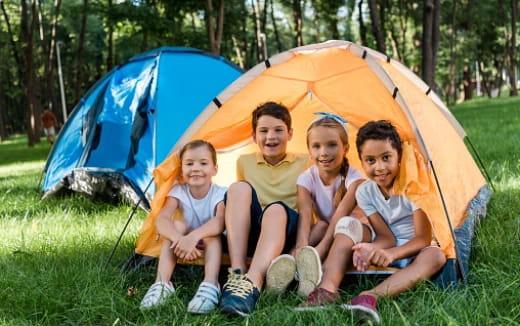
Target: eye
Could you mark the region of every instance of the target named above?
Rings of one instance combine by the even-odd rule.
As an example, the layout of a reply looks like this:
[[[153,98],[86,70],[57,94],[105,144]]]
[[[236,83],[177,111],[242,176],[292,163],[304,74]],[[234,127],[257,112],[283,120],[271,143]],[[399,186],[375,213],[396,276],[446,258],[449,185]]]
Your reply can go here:
[[[368,158],[364,161],[371,165],[375,163],[375,159],[371,158]]]
[[[389,155],[385,155],[382,157],[383,161],[387,161],[392,157]]]

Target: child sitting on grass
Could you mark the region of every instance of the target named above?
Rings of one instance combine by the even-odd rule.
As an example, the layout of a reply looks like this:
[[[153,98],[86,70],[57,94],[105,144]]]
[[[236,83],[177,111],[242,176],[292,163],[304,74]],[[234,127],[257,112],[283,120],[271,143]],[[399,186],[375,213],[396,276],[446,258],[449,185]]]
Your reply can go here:
[[[146,293],[141,303],[142,310],[162,305],[175,290],[170,280],[178,258],[192,261],[200,257],[201,253],[197,246],[200,240],[204,243],[205,250],[205,276],[195,295],[188,305],[188,312],[202,314],[211,312],[218,304],[220,293],[220,287],[218,281],[218,275],[221,261],[222,247],[220,236],[224,228],[224,204],[223,200],[226,188],[212,183],[212,177],[217,174],[216,152],[212,144],[202,140],[195,140],[186,144],[180,151],[181,169],[181,183],[176,183],[169,192],[164,206],[159,213],[156,222],[157,231],[163,238],[157,273],[156,281]],[[182,212],[183,220],[172,218],[178,208]]]
[[[346,155],[349,149],[348,134],[344,119],[337,115],[324,112],[315,112],[319,116],[311,122],[307,130],[307,145],[310,156],[314,164],[299,176],[297,182],[298,206],[299,215],[296,245],[291,255],[285,254],[273,260],[266,277],[267,287],[278,292],[284,291],[294,278],[296,269],[298,282],[298,294],[307,297],[321,281],[322,274],[321,259],[326,257],[334,236],[337,221],[342,219],[345,224],[353,223],[360,228],[359,240],[369,241],[371,236],[369,226],[362,227],[360,222],[352,217],[344,217],[351,214],[355,206],[355,192],[359,184],[364,181],[364,176],[354,167],[349,165]],[[351,254],[342,257],[338,263],[351,261]],[[313,223],[313,215],[317,216],[317,222]]]
[[[401,140],[394,126],[387,121],[371,121],[359,129],[356,142],[359,157],[368,180],[361,184],[356,191],[357,204],[366,214],[376,233],[376,240],[371,243],[359,243],[354,246],[353,265],[360,271],[366,271],[369,265],[398,267],[400,269],[375,287],[362,292],[342,306],[365,320],[379,323],[380,319],[377,310],[376,302],[379,298],[399,294],[409,289],[421,281],[430,277],[440,270],[446,262],[446,257],[439,247],[431,246],[432,232],[430,221],[424,212],[403,194],[398,196],[394,192],[394,183],[399,172],[401,157]],[[344,235],[335,236],[333,247],[329,253],[329,257],[341,257],[352,245]],[[324,277],[320,287],[336,294],[347,265],[338,271],[336,277]]]

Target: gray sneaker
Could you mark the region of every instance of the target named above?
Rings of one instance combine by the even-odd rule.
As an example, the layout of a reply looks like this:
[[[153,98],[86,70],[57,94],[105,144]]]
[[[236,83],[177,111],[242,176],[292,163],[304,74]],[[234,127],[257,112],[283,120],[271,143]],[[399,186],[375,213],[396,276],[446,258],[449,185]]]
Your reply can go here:
[[[292,256],[287,254],[283,254],[272,261],[268,269],[266,276],[266,290],[280,293],[286,290],[289,285],[294,279],[295,274],[296,270],[296,265],[295,258]]]
[[[309,246],[305,246],[300,250],[296,256],[296,267],[299,280],[298,291],[299,296],[307,297],[320,283],[322,278],[322,270],[321,261],[318,253],[313,247]]]

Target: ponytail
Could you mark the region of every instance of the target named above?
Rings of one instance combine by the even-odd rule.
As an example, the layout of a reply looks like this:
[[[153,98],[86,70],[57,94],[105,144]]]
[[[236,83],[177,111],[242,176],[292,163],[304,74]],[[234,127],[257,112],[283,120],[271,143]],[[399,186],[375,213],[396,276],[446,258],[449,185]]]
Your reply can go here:
[[[346,187],[345,186],[345,182],[349,168],[349,164],[348,159],[344,156],[343,160],[339,173],[341,176],[340,184],[333,198],[334,211],[336,209],[343,198],[347,191]]]

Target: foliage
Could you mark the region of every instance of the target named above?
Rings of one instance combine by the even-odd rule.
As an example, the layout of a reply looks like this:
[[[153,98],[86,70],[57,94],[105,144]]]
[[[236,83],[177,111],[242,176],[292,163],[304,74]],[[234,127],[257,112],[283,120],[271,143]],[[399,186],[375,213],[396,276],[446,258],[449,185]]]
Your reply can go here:
[[[119,273],[119,267],[131,252],[145,214],[139,211],[131,223],[111,264],[105,267],[106,260],[132,208],[124,205],[112,206],[75,195],[39,201],[38,183],[49,146],[43,142],[32,149],[25,148],[23,136],[15,136],[0,145],[0,260],[0,325],[167,325],[194,324],[217,325],[245,324],[252,325],[279,324],[310,325],[355,325],[351,315],[338,308],[308,313],[296,313],[292,308],[302,300],[292,291],[279,296],[263,293],[256,310],[249,319],[227,318],[216,312],[203,317],[186,313],[186,306],[202,278],[202,267],[181,267],[176,270],[173,280],[178,293],[161,309],[142,312],[138,309],[140,300],[154,279],[154,269],[135,273]],[[491,100],[481,99],[458,105],[452,109],[477,148],[493,179],[496,189],[488,208],[488,215],[477,228],[471,257],[469,278],[465,286],[445,291],[427,283],[398,297],[381,301],[379,307],[384,325],[517,325],[520,318],[519,288],[520,242],[520,152],[520,136],[517,131],[520,127],[520,101],[517,97]],[[342,298],[346,300],[378,280],[371,278],[349,279],[342,286]],[[225,278],[225,269],[220,275]]]

